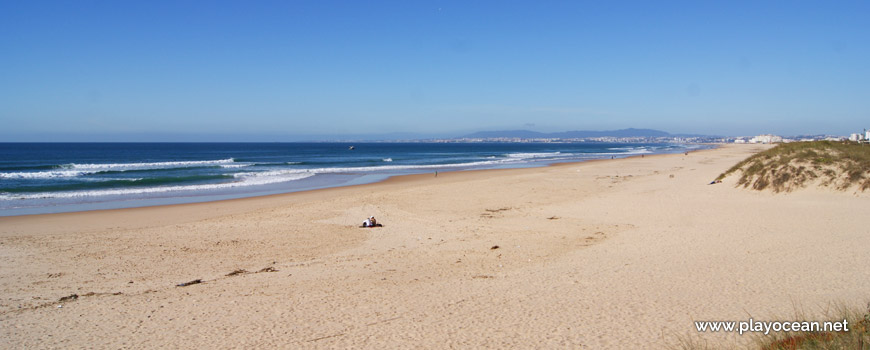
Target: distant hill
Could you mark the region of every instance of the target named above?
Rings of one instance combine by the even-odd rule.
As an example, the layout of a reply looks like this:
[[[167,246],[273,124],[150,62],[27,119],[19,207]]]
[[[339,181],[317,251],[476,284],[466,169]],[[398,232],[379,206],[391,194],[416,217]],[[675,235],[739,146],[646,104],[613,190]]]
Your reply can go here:
[[[471,134],[459,137],[461,138],[542,138],[547,137],[548,134],[526,130],[506,130],[502,131],[486,131],[476,132]]]
[[[544,133],[525,130],[489,131],[483,131],[463,136],[460,138],[562,138],[566,139],[577,138],[604,137],[663,137],[674,136],[667,132],[650,129],[640,129],[631,128],[627,129],[606,131],[573,131],[549,133]]]

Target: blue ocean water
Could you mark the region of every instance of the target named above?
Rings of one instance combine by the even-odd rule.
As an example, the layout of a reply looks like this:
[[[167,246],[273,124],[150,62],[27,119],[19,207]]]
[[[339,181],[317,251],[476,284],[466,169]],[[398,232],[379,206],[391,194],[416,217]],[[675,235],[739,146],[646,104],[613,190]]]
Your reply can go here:
[[[622,143],[289,143],[0,143],[0,216],[142,206],[204,201],[298,191],[379,181],[390,176],[439,171],[538,166],[555,163],[655,153],[674,153],[702,147],[698,145]]]

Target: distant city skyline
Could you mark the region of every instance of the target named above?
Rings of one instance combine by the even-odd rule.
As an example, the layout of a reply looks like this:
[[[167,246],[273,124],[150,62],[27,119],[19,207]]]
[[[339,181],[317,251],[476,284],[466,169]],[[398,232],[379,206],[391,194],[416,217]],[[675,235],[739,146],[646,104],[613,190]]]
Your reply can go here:
[[[6,1],[0,5],[0,141],[293,141],[323,136],[404,134],[449,137],[490,130],[529,130],[543,132],[648,128],[674,133],[730,136],[826,134],[849,135],[870,127],[870,11],[869,2],[621,2],[617,3],[407,2],[260,1],[255,3],[190,1],[182,2]]]

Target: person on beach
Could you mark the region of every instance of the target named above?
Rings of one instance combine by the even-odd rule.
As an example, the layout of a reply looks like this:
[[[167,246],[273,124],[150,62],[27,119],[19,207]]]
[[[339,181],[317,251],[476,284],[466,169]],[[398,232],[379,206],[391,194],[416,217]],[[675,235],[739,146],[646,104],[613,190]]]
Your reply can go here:
[[[362,227],[376,227],[381,226],[381,225],[377,223],[377,221],[374,216],[371,216],[363,222]]]

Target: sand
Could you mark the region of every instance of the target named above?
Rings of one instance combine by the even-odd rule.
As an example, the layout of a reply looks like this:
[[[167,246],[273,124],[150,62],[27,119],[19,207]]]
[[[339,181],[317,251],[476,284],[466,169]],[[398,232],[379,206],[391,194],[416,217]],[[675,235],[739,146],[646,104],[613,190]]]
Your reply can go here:
[[[798,306],[812,313],[833,303],[862,307],[870,295],[870,195],[820,189],[778,194],[734,188],[734,177],[714,186],[707,183],[737,162],[767,145],[732,145],[685,154],[577,163],[540,168],[457,172],[398,177],[375,184],[219,202],[74,213],[0,218],[0,348],[583,348],[596,349],[663,348],[686,336],[721,344],[746,344],[752,338],[733,334],[697,334],[693,320],[789,319]],[[357,227],[368,215],[375,215],[386,227],[365,230]],[[203,282],[182,287],[176,285],[198,279]]]

